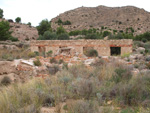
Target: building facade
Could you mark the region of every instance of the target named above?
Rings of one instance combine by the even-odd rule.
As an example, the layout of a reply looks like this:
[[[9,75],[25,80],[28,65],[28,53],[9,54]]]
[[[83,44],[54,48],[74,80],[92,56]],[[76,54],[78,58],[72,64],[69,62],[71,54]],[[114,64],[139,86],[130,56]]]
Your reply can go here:
[[[82,40],[35,40],[30,42],[31,51],[33,52],[37,51],[38,52],[47,52],[52,51],[53,53],[53,55],[61,54],[62,53],[66,53],[72,55],[76,54],[76,53],[80,54],[84,54],[84,50],[85,51],[89,49],[93,49],[97,50],[99,56],[105,56],[118,55],[122,55],[130,53],[132,53],[133,40],[131,39],[112,40],[86,40],[80,39]]]

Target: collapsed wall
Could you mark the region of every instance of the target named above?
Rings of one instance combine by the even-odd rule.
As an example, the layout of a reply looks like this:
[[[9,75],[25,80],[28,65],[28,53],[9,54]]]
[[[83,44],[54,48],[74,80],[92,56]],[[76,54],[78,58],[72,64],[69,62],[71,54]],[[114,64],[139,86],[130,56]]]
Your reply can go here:
[[[128,39],[114,40],[86,40],[83,39],[79,40],[34,40],[30,42],[31,51],[33,52],[37,51],[38,52],[45,52],[52,51],[53,53],[53,55],[55,55],[59,54],[64,51],[65,52],[69,52],[70,55],[73,55],[77,53],[79,54],[83,54],[85,49],[91,48],[97,50],[99,56],[104,56],[119,55],[123,55],[128,53],[132,53],[132,49],[133,41],[132,39]]]

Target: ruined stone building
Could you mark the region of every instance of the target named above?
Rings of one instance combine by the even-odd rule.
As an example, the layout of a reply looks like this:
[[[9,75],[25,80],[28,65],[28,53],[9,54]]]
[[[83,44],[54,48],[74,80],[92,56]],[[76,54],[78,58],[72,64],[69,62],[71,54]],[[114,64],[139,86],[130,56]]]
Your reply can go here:
[[[123,55],[128,53],[132,53],[132,49],[133,41],[132,39],[128,39],[114,40],[86,40],[80,39],[82,40],[37,40],[31,41],[30,45],[31,49],[32,52],[36,52],[34,51],[41,52],[45,52],[52,51],[53,53],[53,55],[64,54],[66,54],[64,53],[72,55],[77,54],[83,54],[85,50],[89,49],[93,49],[97,50],[99,56],[104,56],[119,55]]]

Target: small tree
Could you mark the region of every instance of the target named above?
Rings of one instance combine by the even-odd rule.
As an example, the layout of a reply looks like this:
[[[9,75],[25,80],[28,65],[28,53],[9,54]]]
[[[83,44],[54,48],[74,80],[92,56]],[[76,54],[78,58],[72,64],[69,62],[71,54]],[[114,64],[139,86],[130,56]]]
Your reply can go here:
[[[3,41],[8,40],[11,36],[11,32],[8,30],[10,29],[9,22],[5,21],[1,21],[0,24],[0,40]]]
[[[103,37],[109,36],[111,33],[112,32],[106,31],[103,32]]]
[[[59,26],[60,25],[63,24],[63,21],[59,18],[57,22]]]
[[[27,25],[31,26],[31,22],[28,22]]]
[[[53,33],[49,31],[45,31],[47,32],[44,32],[43,37],[44,40],[56,40],[57,38],[57,37],[56,33]]]
[[[96,34],[89,34],[85,36],[85,39],[98,39],[100,37]]]
[[[61,26],[57,28],[57,32],[55,32],[59,35],[67,32],[66,31],[63,27],[64,26]]]
[[[71,25],[71,22],[67,20],[68,21],[63,22],[63,25]]]
[[[0,7],[0,18],[3,18],[3,11]]]
[[[39,24],[39,26],[37,26],[38,33],[39,35],[43,35],[45,33],[43,32],[50,31],[51,31],[51,23],[46,19],[47,20],[42,20]]]
[[[21,19],[22,18],[18,17],[14,20],[18,23],[21,23]]]
[[[60,40],[69,40],[69,35],[67,33],[63,33],[63,34],[58,35],[57,39]]]

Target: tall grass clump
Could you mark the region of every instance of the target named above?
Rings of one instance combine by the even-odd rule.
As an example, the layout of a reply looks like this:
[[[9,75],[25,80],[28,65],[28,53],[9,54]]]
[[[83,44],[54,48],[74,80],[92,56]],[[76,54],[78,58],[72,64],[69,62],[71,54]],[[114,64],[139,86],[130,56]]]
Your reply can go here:
[[[35,80],[32,80],[24,84],[18,83],[19,84],[14,84],[8,87],[3,87],[0,93],[0,109],[1,113],[5,113],[18,112],[16,113],[23,111],[27,111],[38,112],[42,106],[47,105],[47,101],[49,100],[49,104],[53,104],[54,103],[53,98],[53,97],[50,92],[49,93],[46,87],[47,87],[43,80],[39,79]],[[50,102],[51,99],[51,103]]]

